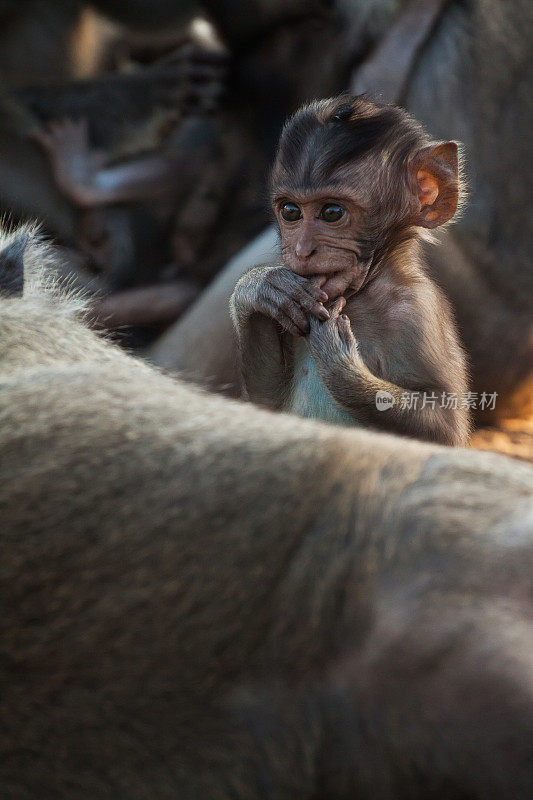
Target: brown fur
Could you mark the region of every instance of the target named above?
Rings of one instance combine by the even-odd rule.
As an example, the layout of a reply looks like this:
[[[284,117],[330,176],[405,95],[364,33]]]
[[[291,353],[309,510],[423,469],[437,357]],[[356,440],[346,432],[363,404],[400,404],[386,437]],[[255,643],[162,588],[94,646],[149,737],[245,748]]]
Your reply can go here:
[[[358,430],[343,430],[270,413],[202,393],[157,373],[92,333],[76,317],[80,309],[41,286],[42,248],[26,249],[29,274],[22,298],[0,298],[0,507],[2,511],[0,675],[2,724],[0,794],[22,800],[125,798],[129,800],[227,798],[287,800],[291,798],[457,798],[529,800],[533,783],[533,716],[531,614],[533,543],[531,536],[533,472],[527,467],[495,456],[440,448]]]
[[[315,102],[299,110],[284,126],[272,174],[272,201],[280,229],[283,267],[254,268],[238,282],[231,303],[248,397],[271,408],[293,411],[300,415],[349,424],[365,423],[387,430],[453,445],[467,443],[470,417],[461,402],[467,386],[465,361],[446,299],[427,276],[419,244],[425,229],[448,223],[457,210],[459,191],[457,144],[453,143],[430,144],[419,125],[400,108],[369,102],[365,97],[345,97]],[[377,392],[387,392],[394,404],[385,411],[376,407]],[[333,203],[343,214],[331,223],[323,218],[323,210]],[[419,393],[419,407],[407,408],[404,394]],[[443,399],[453,392],[458,396],[457,408],[444,407]],[[293,220],[283,216],[287,208],[299,215]],[[433,404],[422,405],[423,397],[434,397]],[[325,309],[323,302],[344,296]]]

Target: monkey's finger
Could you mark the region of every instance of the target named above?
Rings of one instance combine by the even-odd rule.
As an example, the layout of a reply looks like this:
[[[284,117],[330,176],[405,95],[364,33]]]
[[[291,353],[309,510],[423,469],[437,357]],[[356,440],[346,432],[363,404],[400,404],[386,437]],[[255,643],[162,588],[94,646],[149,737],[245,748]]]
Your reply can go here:
[[[273,317],[288,331],[296,335],[306,335],[309,331],[309,322],[296,305],[293,309],[276,307],[273,311]]]
[[[281,271],[275,270],[270,277],[270,283],[275,289],[280,291],[299,303],[303,307],[307,310],[311,310],[312,306],[317,302],[322,303],[328,299],[324,292],[312,284],[310,279],[289,272],[286,268],[282,268]],[[314,310],[318,313],[318,308]]]
[[[346,299],[341,296],[334,301],[330,308],[330,317],[332,321],[337,319],[342,311],[346,304]]]
[[[306,287],[306,291],[313,297],[320,302],[324,302],[329,299],[328,294],[318,287],[310,286],[312,287]]]
[[[309,279],[309,283],[314,287],[318,289],[322,289],[328,278],[324,275],[317,275]]]
[[[298,299],[306,300],[306,296],[310,296],[311,301],[317,301],[321,303],[325,302],[328,298],[327,294],[320,288],[313,283],[311,279],[303,278],[299,276],[293,276],[298,279],[297,281],[300,291],[298,294]]]
[[[300,307],[317,318],[322,321],[326,321],[330,316],[328,311],[324,306],[322,300],[318,301],[304,290],[293,295],[291,299],[295,301]]]
[[[327,277],[324,275],[320,275],[308,280],[306,288],[309,293],[317,300],[321,303],[323,303],[329,300],[329,296],[323,288],[327,281]]]
[[[290,318],[303,334],[307,334],[309,331],[309,320],[306,314],[302,310],[300,306],[289,298],[282,303],[280,307],[280,311]]]
[[[338,318],[337,322],[339,334],[341,339],[347,348],[349,348],[357,344],[352,330],[350,321],[347,315],[341,314]]]
[[[270,296],[265,299],[265,306],[268,313],[281,324],[283,324],[282,318],[289,318],[292,323],[297,327],[302,334],[307,334],[309,330],[309,321],[307,316],[296,302],[291,298],[278,290],[273,290]]]
[[[312,301],[314,302],[308,303],[306,300],[303,306],[308,312],[321,321],[324,322],[328,320],[330,316],[329,312],[321,303]]]
[[[278,316],[278,321],[285,330],[295,336],[300,337],[304,335],[298,326],[288,317],[280,312]]]

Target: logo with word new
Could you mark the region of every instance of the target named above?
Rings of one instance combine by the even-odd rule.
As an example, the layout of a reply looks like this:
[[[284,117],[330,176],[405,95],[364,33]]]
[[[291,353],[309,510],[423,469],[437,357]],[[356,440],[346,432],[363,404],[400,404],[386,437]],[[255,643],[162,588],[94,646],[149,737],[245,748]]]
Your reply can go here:
[[[385,411],[394,406],[395,402],[393,395],[388,392],[383,390],[380,390],[376,393],[375,402],[377,410],[381,411]]]

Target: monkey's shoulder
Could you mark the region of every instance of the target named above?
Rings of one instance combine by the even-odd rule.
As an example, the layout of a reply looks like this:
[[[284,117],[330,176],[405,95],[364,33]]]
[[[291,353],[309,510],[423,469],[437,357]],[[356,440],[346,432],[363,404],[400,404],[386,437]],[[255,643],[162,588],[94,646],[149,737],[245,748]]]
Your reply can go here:
[[[403,335],[406,328],[424,328],[427,324],[434,325],[437,317],[445,322],[449,321],[448,305],[435,284],[425,274],[421,273],[407,280],[399,280],[387,274],[379,276],[360,292],[348,300],[345,310],[359,339],[367,334],[373,337],[379,333],[389,341],[396,335]]]
[[[402,380],[407,373],[429,359],[434,362],[438,343],[448,351],[456,338],[455,327],[446,302],[433,282],[424,275],[408,281],[392,280],[386,275],[372,282],[365,290],[350,298],[345,309],[347,314],[363,360],[376,377],[396,382]]]

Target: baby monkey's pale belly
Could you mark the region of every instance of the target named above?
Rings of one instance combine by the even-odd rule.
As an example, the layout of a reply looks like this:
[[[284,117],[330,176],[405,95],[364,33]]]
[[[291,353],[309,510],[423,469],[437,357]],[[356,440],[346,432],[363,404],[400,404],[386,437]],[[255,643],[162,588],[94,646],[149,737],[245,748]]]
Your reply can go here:
[[[293,383],[288,402],[284,405],[284,410],[302,417],[322,420],[331,423],[346,425],[357,425],[358,423],[355,417],[336,403],[323,383],[314,360],[304,339],[294,339],[294,372]]]

